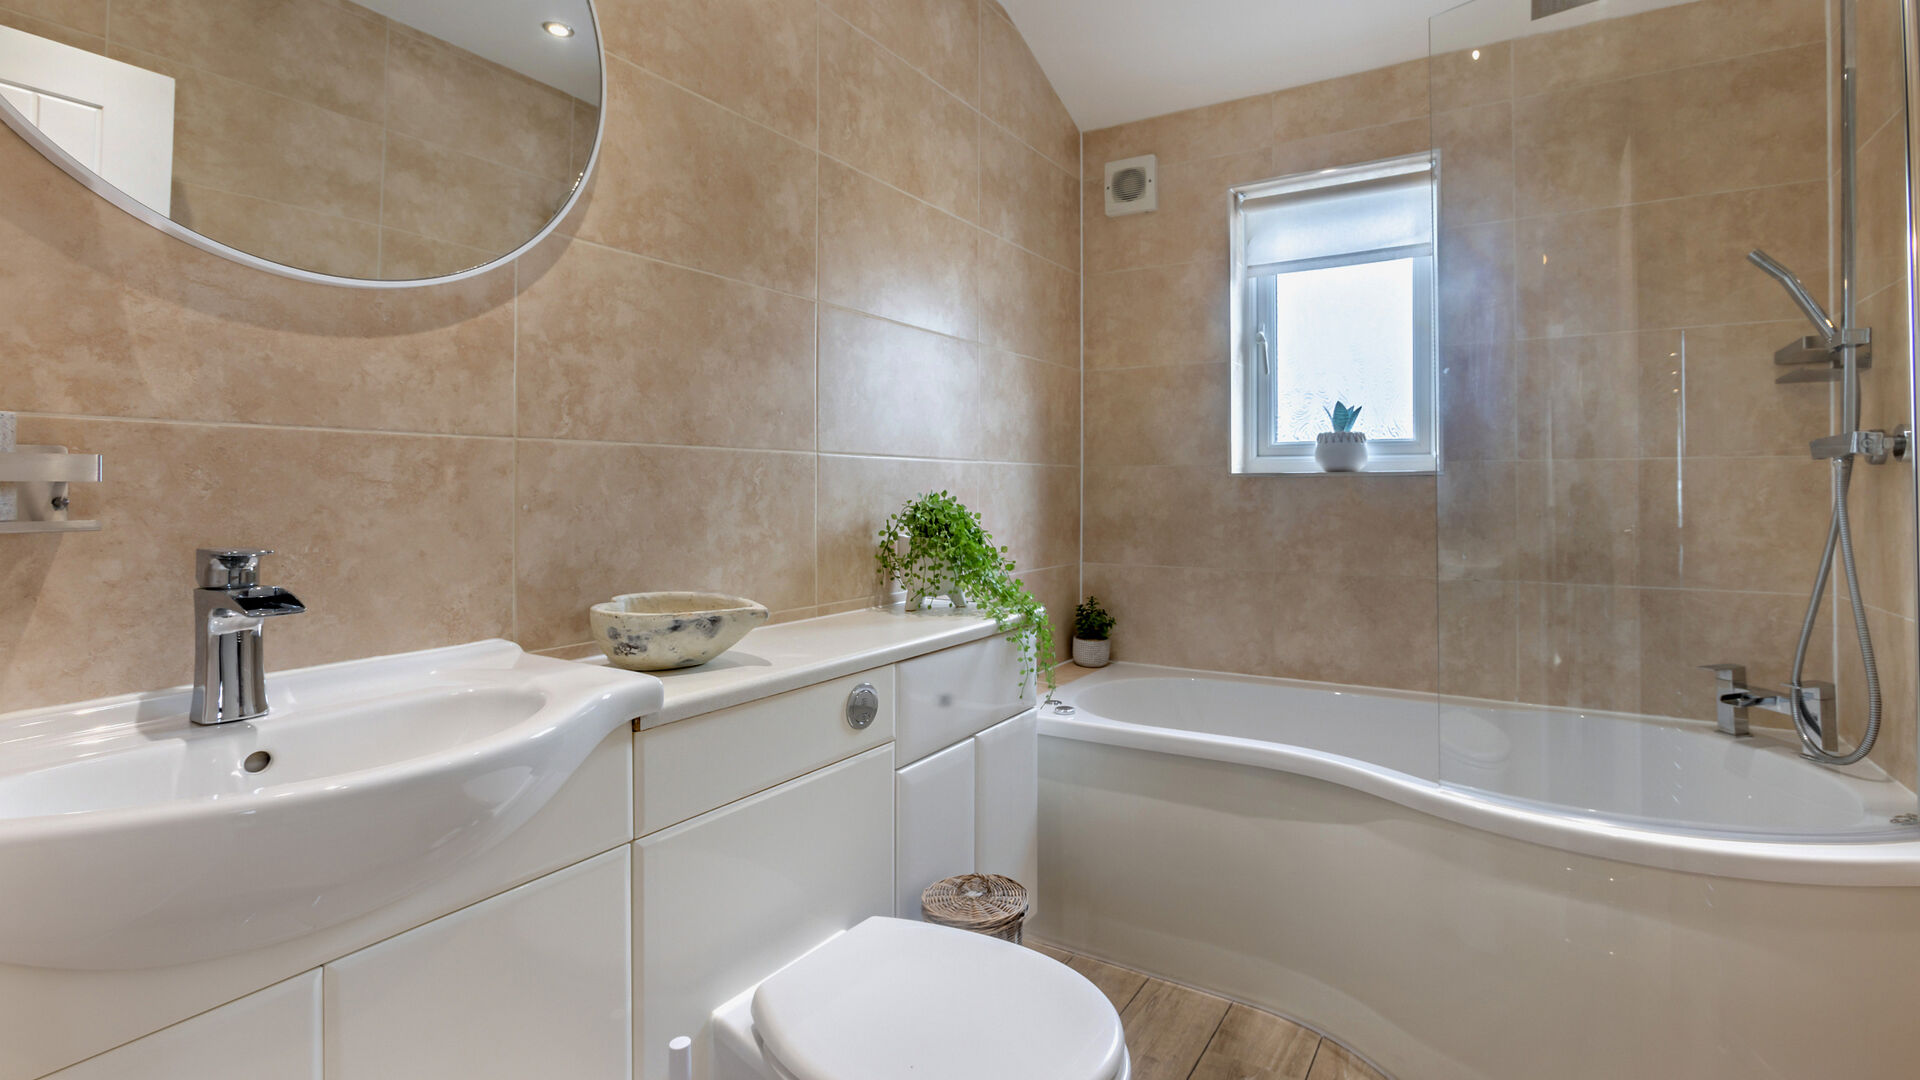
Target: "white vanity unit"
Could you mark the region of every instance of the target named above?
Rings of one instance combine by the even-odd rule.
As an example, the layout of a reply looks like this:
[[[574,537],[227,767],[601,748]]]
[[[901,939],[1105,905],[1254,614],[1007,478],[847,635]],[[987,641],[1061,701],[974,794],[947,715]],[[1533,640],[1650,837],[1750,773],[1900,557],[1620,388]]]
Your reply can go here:
[[[657,678],[527,655],[504,641],[270,676],[275,713],[259,722],[192,729],[176,691],[0,717],[0,891],[17,901],[1,910],[0,1080],[518,1080],[530,1076],[663,1080],[669,1039],[691,1034],[704,1077],[713,1010],[819,943],[875,914],[918,915],[918,891],[936,878],[979,868],[1033,881],[1036,785],[1032,692],[1020,685],[1017,656],[989,621],[950,612],[863,611],[758,629],[714,664]],[[246,773],[255,750],[278,756],[256,779]],[[77,842],[58,834],[91,823],[104,832]],[[115,934],[74,933],[97,923]]]

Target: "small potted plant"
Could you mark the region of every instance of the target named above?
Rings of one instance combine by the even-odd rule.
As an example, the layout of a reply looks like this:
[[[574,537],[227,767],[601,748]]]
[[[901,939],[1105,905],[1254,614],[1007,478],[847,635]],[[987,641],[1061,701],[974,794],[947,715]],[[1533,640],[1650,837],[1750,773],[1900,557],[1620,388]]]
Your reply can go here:
[[[1327,412],[1333,429],[1318,434],[1315,452],[1315,460],[1325,472],[1349,472],[1364,469],[1368,456],[1365,434],[1352,430],[1362,410],[1358,405],[1350,407],[1337,400],[1335,406]]]
[[[972,604],[983,615],[994,620],[1010,642],[1021,650],[1021,680],[1044,674],[1048,692],[1054,689],[1052,628],[1045,609],[1013,575],[1017,567],[981,524],[981,518],[946,491],[919,496],[887,519],[877,538],[876,559],[883,584],[896,582],[906,590],[908,611],[919,610],[935,597],[947,596],[957,609]]]
[[[1105,667],[1111,660],[1110,636],[1116,621],[1095,596],[1090,595],[1075,609],[1075,631],[1072,646],[1072,661],[1078,666],[1089,668]]]

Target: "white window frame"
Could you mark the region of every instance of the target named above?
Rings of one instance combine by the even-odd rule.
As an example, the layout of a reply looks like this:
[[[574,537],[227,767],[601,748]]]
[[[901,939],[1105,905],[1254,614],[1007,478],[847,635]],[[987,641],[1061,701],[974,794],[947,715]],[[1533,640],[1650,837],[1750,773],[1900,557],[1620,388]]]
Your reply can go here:
[[[1438,230],[1439,156],[1436,151],[1280,178],[1231,189],[1232,472],[1247,474],[1323,474],[1314,457],[1314,442],[1276,443],[1271,439],[1272,411],[1276,406],[1270,342],[1275,341],[1271,320],[1279,273],[1415,258],[1414,357],[1419,366],[1414,379],[1415,438],[1400,440],[1370,440],[1366,473],[1437,473],[1441,452],[1438,416]],[[1435,224],[1433,242],[1252,267],[1246,264],[1245,204],[1327,188],[1348,186],[1417,173],[1427,173]]]

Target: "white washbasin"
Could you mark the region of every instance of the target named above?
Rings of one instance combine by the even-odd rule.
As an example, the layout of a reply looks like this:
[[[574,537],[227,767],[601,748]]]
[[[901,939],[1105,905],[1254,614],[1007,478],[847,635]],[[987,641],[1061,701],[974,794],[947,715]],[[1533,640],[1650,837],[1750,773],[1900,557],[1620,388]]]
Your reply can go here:
[[[488,642],[269,675],[271,714],[257,721],[198,728],[187,720],[189,692],[178,690],[0,715],[0,963],[76,969],[122,969],[188,963],[289,940],[377,910],[436,879],[513,832],[538,811],[609,734],[661,706],[662,684],[646,675],[531,656],[507,641]]]

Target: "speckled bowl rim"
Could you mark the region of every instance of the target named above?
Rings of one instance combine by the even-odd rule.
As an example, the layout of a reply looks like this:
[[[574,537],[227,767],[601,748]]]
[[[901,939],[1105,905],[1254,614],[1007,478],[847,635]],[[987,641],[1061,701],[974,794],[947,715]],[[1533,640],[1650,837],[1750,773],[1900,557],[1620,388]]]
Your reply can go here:
[[[590,610],[595,614],[610,617],[697,617],[727,614],[769,614],[769,610],[765,605],[744,597],[719,593],[687,590],[668,590],[662,591],[617,594],[609,600],[594,604]],[[669,610],[643,611],[625,610],[622,606],[624,602],[643,597],[683,597],[722,602],[730,606],[691,606]]]

